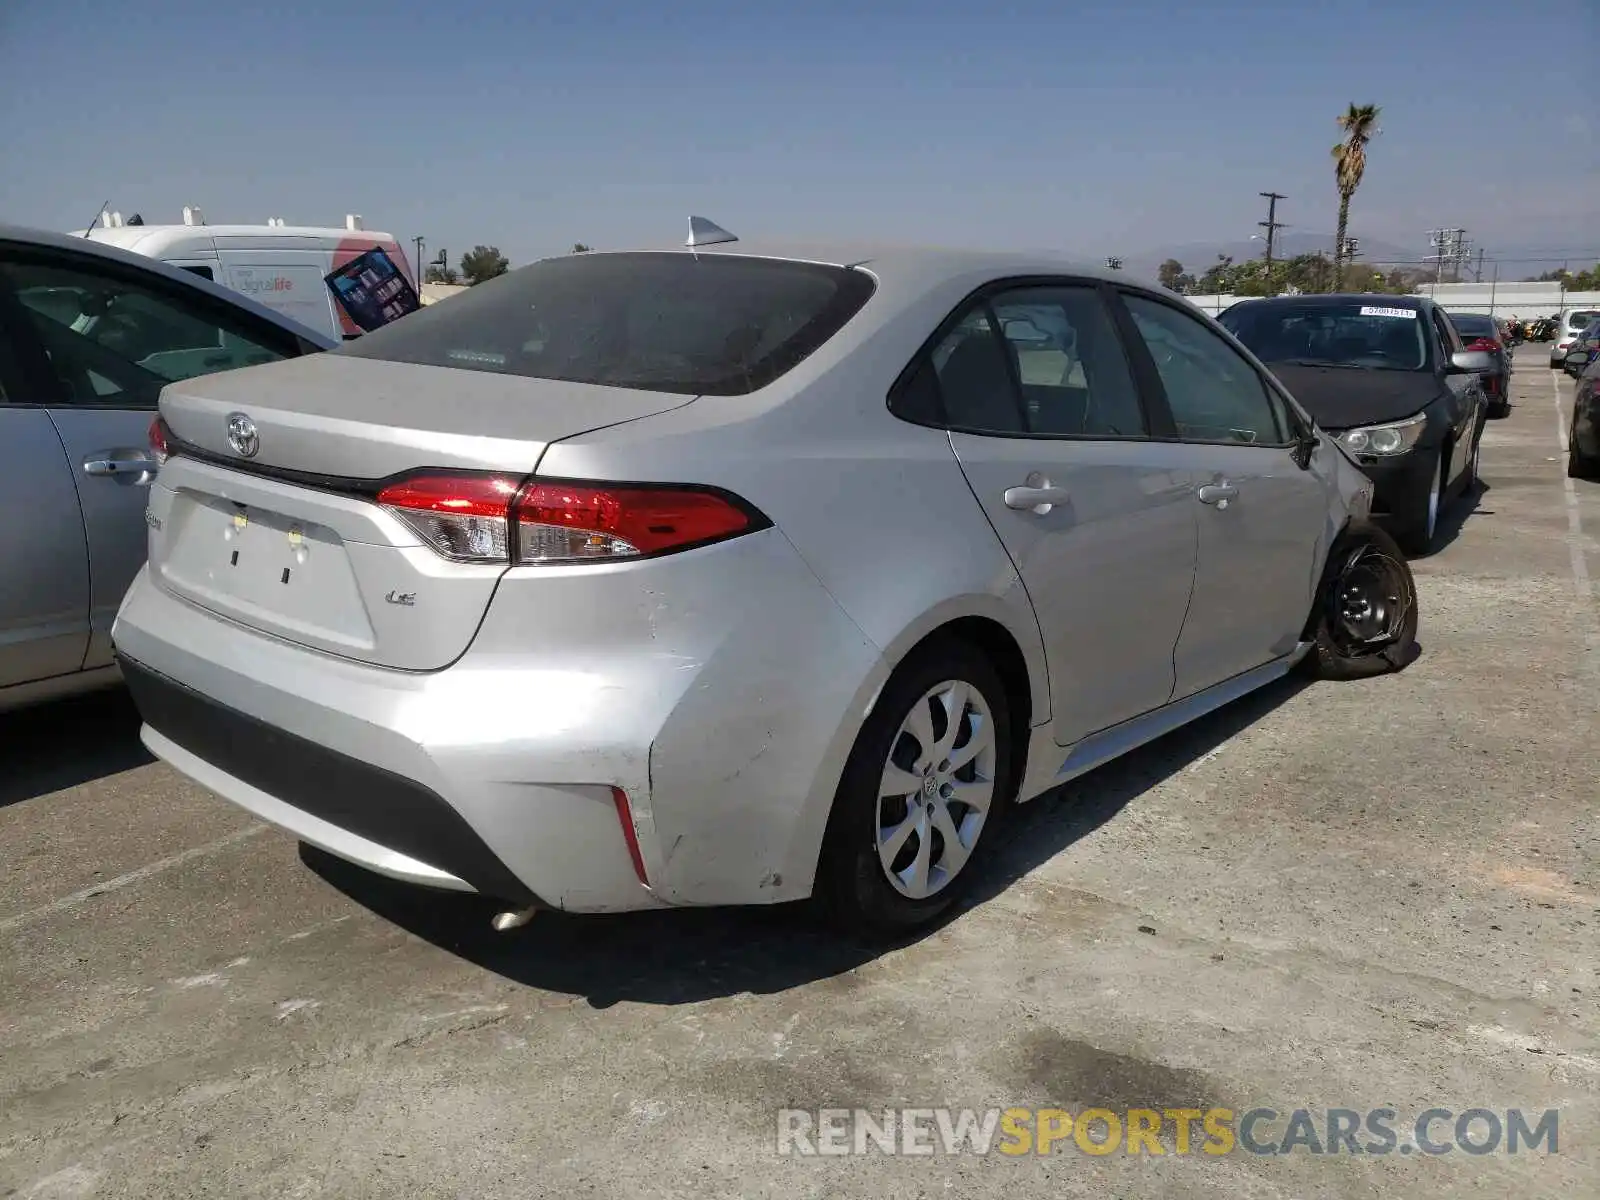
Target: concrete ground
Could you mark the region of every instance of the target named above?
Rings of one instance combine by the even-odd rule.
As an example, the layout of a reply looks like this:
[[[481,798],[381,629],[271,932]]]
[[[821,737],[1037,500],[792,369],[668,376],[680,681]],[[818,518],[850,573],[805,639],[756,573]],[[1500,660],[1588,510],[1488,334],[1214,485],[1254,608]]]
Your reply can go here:
[[[1600,574],[1600,486],[1565,480],[1558,408],[1572,385],[1546,371],[1544,346],[1520,356],[1513,414],[1486,433],[1483,494],[1451,518],[1446,545],[1418,563],[1423,656],[1402,674],[1365,683],[1273,687],[1023,810],[974,907],[915,944],[877,955],[837,945],[793,912],[663,913],[612,919],[541,916],[517,935],[492,935],[481,903],[395,887],[306,852],[146,757],[127,702],[115,694],[0,720],[0,1197],[502,1197],[769,1196],[1574,1197],[1600,1194],[1600,840],[1596,827],[1600,633],[1591,584]],[[1090,1156],[1071,1146],[1052,1156],[780,1158],[774,1145],[780,1106],[1048,1106],[1398,1109],[1401,1126],[1427,1108],[1560,1109],[1557,1154]]]

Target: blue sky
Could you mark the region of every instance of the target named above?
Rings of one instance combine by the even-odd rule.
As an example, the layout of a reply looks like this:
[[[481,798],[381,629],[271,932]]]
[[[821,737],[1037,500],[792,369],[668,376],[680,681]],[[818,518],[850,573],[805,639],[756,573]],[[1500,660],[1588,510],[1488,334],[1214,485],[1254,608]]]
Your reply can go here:
[[[1246,239],[1265,214],[1260,190],[1287,193],[1278,216],[1302,232],[1332,232],[1336,205],[1329,148],[1339,135],[1333,119],[1350,100],[1383,104],[1382,131],[1352,210],[1352,233],[1425,251],[1430,226],[1462,225],[1488,250],[1600,250],[1600,110],[1595,107],[1600,4],[1401,0],[1344,3],[1015,0],[772,3],[761,0],[390,0],[386,3],[274,0],[246,14],[216,0],[5,0],[0,14],[0,217],[55,229],[85,225],[103,199],[150,222],[177,220],[184,203],[200,204],[210,221],[340,223],[347,211],[404,239],[423,234],[432,252],[492,242],[518,263],[583,241],[602,247],[679,244],[690,211],[742,233],[1059,248],[1095,257],[1165,245]]]

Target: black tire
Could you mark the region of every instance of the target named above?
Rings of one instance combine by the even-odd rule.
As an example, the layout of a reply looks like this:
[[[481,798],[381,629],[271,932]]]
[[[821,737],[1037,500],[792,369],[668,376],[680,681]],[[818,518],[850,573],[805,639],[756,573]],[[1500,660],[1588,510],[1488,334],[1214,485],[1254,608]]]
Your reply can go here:
[[[1473,440],[1471,452],[1464,471],[1459,494],[1466,499],[1474,496],[1480,481],[1480,471],[1482,436],[1481,428]]]
[[[1588,480],[1600,479],[1600,458],[1591,458],[1582,454],[1578,446],[1576,435],[1576,423],[1568,434],[1568,451],[1566,471],[1569,478]]]
[[[872,941],[900,937],[932,922],[956,903],[970,886],[1016,791],[1014,741],[1009,699],[1000,675],[987,656],[967,642],[952,638],[927,644],[902,663],[884,689],[858,735],[843,771],[824,838],[813,895],[824,917],[842,933]],[[988,810],[965,862],[935,894],[913,900],[891,884],[878,852],[880,825],[880,782],[892,755],[906,748],[900,741],[901,728],[917,702],[944,681],[962,681],[981,695],[992,719],[994,742],[993,788]],[[943,835],[935,832],[933,845],[942,845]]]
[[[1443,508],[1445,499],[1445,476],[1448,460],[1446,447],[1436,452],[1434,477],[1430,493],[1422,499],[1419,509],[1406,517],[1403,524],[1397,522],[1393,540],[1409,555],[1418,556],[1427,554],[1432,548],[1437,530],[1438,517]]]
[[[1306,632],[1313,645],[1301,664],[1309,675],[1324,680],[1360,679],[1401,670],[1415,658],[1418,615],[1415,585],[1411,570],[1394,539],[1381,528],[1366,522],[1355,522],[1339,537],[1328,560]],[[1381,595],[1392,607],[1387,613],[1364,622],[1346,621],[1340,604],[1349,585],[1365,586],[1368,577],[1379,575],[1385,586],[1374,588],[1368,602]]]
[[[1489,406],[1488,415],[1491,419],[1503,419],[1509,417],[1511,410],[1511,404],[1509,399],[1501,399]]]

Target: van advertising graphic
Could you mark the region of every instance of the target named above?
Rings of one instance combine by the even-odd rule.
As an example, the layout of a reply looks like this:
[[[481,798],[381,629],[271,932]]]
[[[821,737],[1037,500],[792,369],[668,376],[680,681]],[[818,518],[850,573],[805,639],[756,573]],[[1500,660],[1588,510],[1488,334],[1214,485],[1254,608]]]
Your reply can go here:
[[[375,246],[328,274],[325,281],[341,308],[362,331],[370,332],[418,309],[420,301],[408,278],[384,249]]]
[[[262,262],[259,253],[244,262],[237,261],[242,256],[233,252],[223,258],[226,278],[221,281],[236,291],[314,330],[329,332],[331,314],[323,279],[325,272],[321,264],[302,261],[312,256],[283,256],[286,261]]]

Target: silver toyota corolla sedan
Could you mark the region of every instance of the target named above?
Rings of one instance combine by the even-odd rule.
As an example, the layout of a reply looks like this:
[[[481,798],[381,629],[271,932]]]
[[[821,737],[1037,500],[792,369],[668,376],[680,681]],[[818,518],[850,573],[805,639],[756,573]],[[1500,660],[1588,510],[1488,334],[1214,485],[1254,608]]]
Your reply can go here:
[[[1006,809],[1285,674],[1304,658],[1324,675],[1371,675],[1406,663],[1417,627],[1413,582],[1392,541],[1365,521],[1371,485],[1257,361],[1180,297],[1052,258],[973,252],[749,248],[701,222],[686,251],[584,254],[538,262],[324,355],[171,385],[162,395],[148,565],[126,596],[113,635],[153,752],[222,796],[325,850],[397,879],[504,899],[506,926],[542,906],[585,912],[817,899],[847,929],[883,934],[929,921],[959,895]]]

